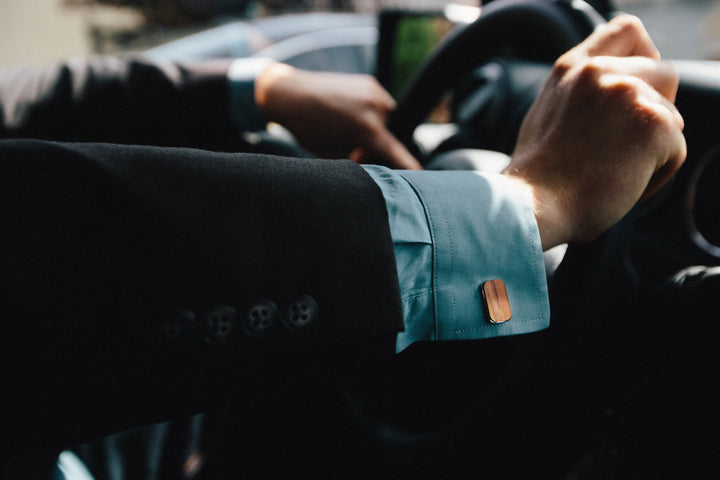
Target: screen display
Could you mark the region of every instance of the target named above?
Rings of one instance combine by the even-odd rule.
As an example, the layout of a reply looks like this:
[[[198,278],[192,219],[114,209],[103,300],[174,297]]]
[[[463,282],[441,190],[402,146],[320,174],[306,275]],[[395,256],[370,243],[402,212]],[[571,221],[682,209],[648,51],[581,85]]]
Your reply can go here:
[[[416,71],[443,38],[454,28],[454,24],[447,18],[442,10],[436,11],[425,11],[389,10],[381,13],[380,18],[380,38],[378,44],[378,63],[377,76],[382,85],[396,98],[400,95]]]

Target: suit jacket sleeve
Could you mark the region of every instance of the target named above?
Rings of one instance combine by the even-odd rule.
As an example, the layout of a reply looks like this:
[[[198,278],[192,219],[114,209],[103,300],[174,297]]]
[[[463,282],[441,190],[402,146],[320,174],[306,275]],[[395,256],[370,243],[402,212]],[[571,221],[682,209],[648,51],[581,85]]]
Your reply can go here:
[[[245,146],[228,115],[228,83],[226,75],[231,60],[215,60],[183,64],[161,63],[137,56],[118,57],[98,56],[85,59],[70,60],[46,67],[30,67],[0,70],[0,138],[39,138],[52,140],[197,147],[225,151],[236,151]]]
[[[0,262],[5,390],[3,400],[5,455],[30,446],[64,445],[100,434],[226,403],[234,395],[257,395],[251,387],[256,373],[302,367],[305,358],[387,340],[388,352],[392,352],[395,334],[403,326],[392,246],[383,198],[376,184],[360,167],[348,161],[320,161],[206,152],[198,150],[100,144],[69,144],[30,140],[0,140]]]

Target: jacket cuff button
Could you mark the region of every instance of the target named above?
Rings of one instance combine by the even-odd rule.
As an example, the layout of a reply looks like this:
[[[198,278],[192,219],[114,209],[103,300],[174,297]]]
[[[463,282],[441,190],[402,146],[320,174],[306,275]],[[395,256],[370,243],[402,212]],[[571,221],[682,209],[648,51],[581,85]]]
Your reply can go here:
[[[308,295],[299,295],[294,301],[289,304],[285,310],[284,323],[287,328],[291,330],[305,329],[317,322],[319,317],[318,305],[314,298]]]
[[[224,343],[229,339],[233,332],[237,318],[237,314],[234,308],[229,306],[220,306],[205,314],[203,325],[203,333],[205,340],[209,343]]]
[[[251,306],[247,313],[243,326],[246,333],[252,337],[264,334],[280,322],[281,313],[273,302],[264,300],[258,302]]]
[[[161,340],[176,340],[182,336],[191,328],[195,325],[197,320],[195,315],[191,310],[185,309],[179,309],[166,320],[160,323],[159,329]]]

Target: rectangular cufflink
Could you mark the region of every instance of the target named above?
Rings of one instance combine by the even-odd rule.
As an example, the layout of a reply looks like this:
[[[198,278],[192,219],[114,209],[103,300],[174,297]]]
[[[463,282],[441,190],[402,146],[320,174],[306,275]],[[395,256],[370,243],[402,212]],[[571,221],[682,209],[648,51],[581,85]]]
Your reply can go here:
[[[485,311],[488,319],[491,323],[498,324],[506,322],[511,319],[512,314],[506,287],[505,283],[500,279],[486,281],[481,285],[480,290],[483,301]]]

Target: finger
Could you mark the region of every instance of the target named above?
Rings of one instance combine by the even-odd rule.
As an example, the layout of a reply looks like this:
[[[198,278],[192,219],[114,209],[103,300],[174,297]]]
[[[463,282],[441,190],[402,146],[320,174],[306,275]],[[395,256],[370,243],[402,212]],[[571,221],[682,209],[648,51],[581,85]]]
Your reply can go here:
[[[636,77],[629,77],[628,82],[637,82],[637,94],[636,99],[639,105],[641,105],[654,113],[658,121],[667,126],[668,129],[680,131],[681,133],[684,128],[684,119],[673,102],[672,102],[649,85]]]
[[[676,126],[681,133],[684,129],[685,125],[684,119],[677,108],[673,102],[664,97],[662,97],[657,100],[667,111],[669,111]]]
[[[373,159],[366,149],[363,147],[356,147],[348,156],[349,159],[358,164],[383,164],[383,162],[377,159]]]
[[[665,163],[661,164],[651,178],[647,186],[640,199],[640,203],[645,202],[657,193],[676,173],[685,161],[687,154],[687,147],[685,139],[680,131],[675,131],[672,141],[674,148],[666,159]]]
[[[590,59],[594,67],[607,72],[604,78],[619,78],[614,75],[621,75],[636,77],[642,80],[654,89],[670,102],[674,102],[676,97],[679,83],[678,75],[672,66],[667,62],[654,60],[644,57],[637,57],[622,58],[601,56]]]
[[[641,56],[659,60],[660,54],[640,20],[636,17],[629,15],[622,15],[612,19],[606,24],[600,27],[578,47],[589,56]]]
[[[666,119],[668,130],[663,137],[666,141],[665,150],[668,154],[659,161],[655,166],[655,170],[640,200],[642,202],[650,198],[660,190],[675,174],[684,162],[687,156],[687,145],[686,140],[682,132],[684,126],[684,122],[675,105],[662,98],[654,105],[660,116]]]
[[[359,148],[352,152],[350,158],[358,163],[382,163],[392,168],[399,169],[418,170],[422,169],[420,163],[388,130],[383,128],[370,137],[363,147]]]
[[[397,105],[395,100],[378,82],[377,86],[378,90],[377,98],[382,107],[385,112],[389,112],[395,110]]]

